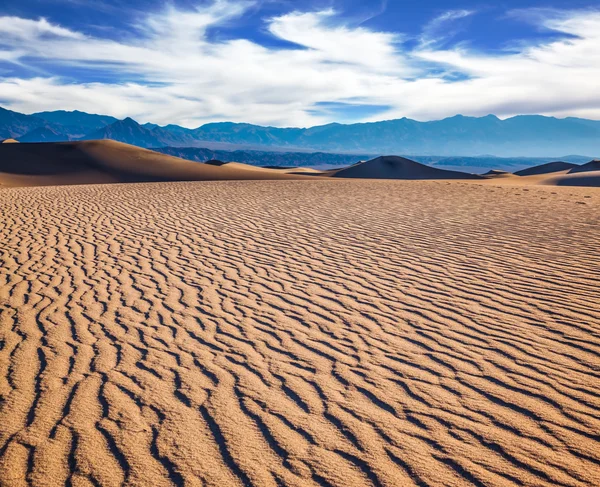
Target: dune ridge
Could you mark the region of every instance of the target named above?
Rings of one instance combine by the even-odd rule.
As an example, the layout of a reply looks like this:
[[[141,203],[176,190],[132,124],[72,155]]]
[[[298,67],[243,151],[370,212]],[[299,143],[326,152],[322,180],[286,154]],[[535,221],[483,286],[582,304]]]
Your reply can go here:
[[[600,186],[600,180],[597,175],[598,162],[594,161],[581,166],[557,162],[534,167],[515,174],[494,170],[482,175],[447,170],[429,166],[399,156],[386,156],[359,162],[348,167],[320,171],[303,167],[270,168],[216,160],[199,163],[110,140],[98,140],[81,142],[0,144],[0,185],[10,187],[116,183],[121,182],[196,181],[243,180],[286,180],[311,178],[427,180],[467,180],[478,182],[500,181],[504,184],[529,185]],[[586,173],[576,177],[575,173]]]
[[[441,169],[419,163],[403,157],[395,156],[383,156],[367,161],[363,161],[343,169],[332,171],[330,173],[332,177],[353,178],[388,179],[422,180],[433,179],[482,179],[481,176],[455,171]]]
[[[0,146],[0,183],[9,186],[25,186],[127,182],[227,180],[283,179],[292,179],[300,177],[289,175],[284,172],[259,168],[242,164],[224,164],[220,166],[209,164],[201,164],[122,143],[109,140],[54,143],[31,143],[9,144]]]
[[[558,172],[570,170],[578,166],[576,164],[565,162],[557,161],[555,162],[551,162],[535,166],[518,171],[515,172],[516,175],[521,176],[532,176]]]
[[[553,178],[550,178],[544,181],[544,184],[562,186],[598,187],[600,187],[600,170],[591,170],[587,171],[581,171],[573,173],[572,171],[566,174],[557,176]]]
[[[184,182],[0,189],[0,456],[1,486],[324,486],[594,486],[600,484],[600,322],[597,249],[599,194],[595,189],[535,187],[525,188],[456,182],[321,180],[298,181]]]
[[[594,160],[585,164],[573,167],[569,172],[569,174],[572,174],[584,172],[596,172],[600,171],[600,160]]]

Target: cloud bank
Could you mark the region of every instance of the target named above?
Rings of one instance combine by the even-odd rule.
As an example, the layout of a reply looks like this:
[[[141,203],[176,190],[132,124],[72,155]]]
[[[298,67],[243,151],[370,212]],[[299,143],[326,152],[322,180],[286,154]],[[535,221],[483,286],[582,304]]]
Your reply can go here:
[[[131,116],[142,122],[177,123],[191,128],[208,121],[227,120],[286,126],[308,126],[331,122],[331,112],[317,109],[325,103],[388,107],[371,117],[381,119],[408,117],[426,121],[460,113],[468,115],[535,113],[600,119],[600,11],[529,10],[512,13],[537,27],[557,34],[550,40],[495,53],[474,51],[463,45],[448,46],[453,23],[475,14],[470,11],[448,11],[424,26],[421,38],[411,44],[402,33],[379,32],[342,23],[339,13],[331,9],[312,12],[295,11],[273,18],[264,19],[266,31],[280,42],[273,48],[245,38],[214,40],[208,30],[242,17],[253,4],[221,0],[187,11],[170,7],[140,19],[118,40],[87,35],[44,19],[0,17],[0,63],[26,71],[29,75],[13,76],[0,64],[0,104],[25,113],[42,110],[75,109],[121,117]],[[85,80],[64,73],[86,73]]]

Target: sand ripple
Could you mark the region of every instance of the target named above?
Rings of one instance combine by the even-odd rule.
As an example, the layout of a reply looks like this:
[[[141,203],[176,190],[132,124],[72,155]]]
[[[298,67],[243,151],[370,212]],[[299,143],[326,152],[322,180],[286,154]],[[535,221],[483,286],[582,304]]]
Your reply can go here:
[[[0,190],[0,485],[51,486],[237,486],[411,486],[600,486],[600,259],[598,251],[600,192],[592,189],[499,187],[456,182],[312,181],[264,182],[174,183],[8,189]]]

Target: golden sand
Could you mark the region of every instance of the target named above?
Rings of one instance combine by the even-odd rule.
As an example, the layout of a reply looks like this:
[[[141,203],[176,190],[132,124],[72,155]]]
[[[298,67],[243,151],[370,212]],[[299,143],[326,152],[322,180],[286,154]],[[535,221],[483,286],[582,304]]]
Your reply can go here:
[[[0,189],[0,483],[3,487],[24,486],[379,486],[600,486],[600,258],[598,253],[600,190],[579,188],[526,187],[456,182],[314,180],[124,184]]]

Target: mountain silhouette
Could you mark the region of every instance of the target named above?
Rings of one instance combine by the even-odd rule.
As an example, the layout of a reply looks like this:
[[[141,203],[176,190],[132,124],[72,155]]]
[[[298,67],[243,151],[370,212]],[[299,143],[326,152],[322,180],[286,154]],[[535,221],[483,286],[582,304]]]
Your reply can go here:
[[[72,138],[78,138],[118,121],[115,117],[104,115],[91,114],[79,111],[68,111],[61,110],[57,111],[49,111],[34,113],[32,115],[62,128],[61,132]]]
[[[419,154],[423,156],[480,156],[484,154],[507,157],[553,157],[563,154],[581,154],[600,155],[600,121],[571,118],[561,119],[536,115],[524,115],[502,120],[495,116],[473,117],[459,115],[436,121],[420,122],[406,118],[377,122],[350,124],[333,123],[309,128],[281,128],[229,122],[209,123],[191,130],[174,124],[162,126],[150,123],[140,125],[132,119],[116,120],[112,117],[75,112],[42,112],[32,115],[26,115],[0,108],[0,138],[18,138],[40,127],[47,126],[56,133],[63,134],[72,139],[111,139],[148,148],[171,146],[180,147],[206,147],[208,143],[267,150],[304,150],[353,154]]]
[[[188,144],[193,144],[195,141],[191,135],[187,133],[179,134],[171,132],[160,127],[148,128],[139,124],[130,117],[117,121],[83,137],[79,140],[90,140],[109,139],[145,148],[155,148],[174,145],[177,146]]]

